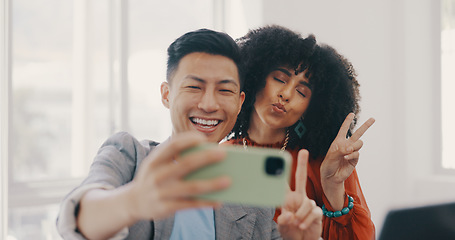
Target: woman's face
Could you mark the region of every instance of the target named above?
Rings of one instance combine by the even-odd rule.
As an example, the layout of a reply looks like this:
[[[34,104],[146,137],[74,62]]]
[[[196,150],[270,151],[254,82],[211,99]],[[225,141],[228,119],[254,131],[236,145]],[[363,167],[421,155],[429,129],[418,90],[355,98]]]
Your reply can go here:
[[[306,70],[295,75],[295,70],[285,67],[279,67],[267,75],[265,88],[257,93],[254,106],[255,110],[253,113],[253,120],[259,120],[268,127],[276,129],[281,128],[286,128],[291,126],[299,120],[308,108],[312,94],[312,88],[308,80],[305,76]]]

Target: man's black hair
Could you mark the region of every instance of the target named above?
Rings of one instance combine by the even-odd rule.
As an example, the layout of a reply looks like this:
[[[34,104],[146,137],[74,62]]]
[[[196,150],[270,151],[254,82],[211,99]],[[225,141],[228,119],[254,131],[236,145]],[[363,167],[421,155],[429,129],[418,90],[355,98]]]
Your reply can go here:
[[[235,41],[226,33],[214,31],[209,29],[199,29],[185,34],[175,40],[169,47],[167,51],[168,52],[167,71],[167,81],[170,82],[175,71],[176,70],[181,59],[190,53],[199,52],[223,56],[233,60],[237,67],[239,74],[239,78],[241,89],[243,88],[243,72],[241,69],[241,61],[239,48]]]

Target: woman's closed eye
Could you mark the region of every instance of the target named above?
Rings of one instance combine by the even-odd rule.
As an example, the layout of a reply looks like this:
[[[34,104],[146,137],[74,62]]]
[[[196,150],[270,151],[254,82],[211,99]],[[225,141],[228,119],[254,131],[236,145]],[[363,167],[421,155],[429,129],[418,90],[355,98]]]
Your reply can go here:
[[[297,90],[297,91],[301,96],[306,97],[306,95],[302,92],[304,91]]]
[[[303,97],[306,98],[307,96],[311,96],[308,94],[311,94],[311,90],[307,87],[302,85],[300,85],[296,87],[296,91]]]
[[[280,79],[276,77],[274,77],[275,80],[282,83],[285,83],[285,81]]]

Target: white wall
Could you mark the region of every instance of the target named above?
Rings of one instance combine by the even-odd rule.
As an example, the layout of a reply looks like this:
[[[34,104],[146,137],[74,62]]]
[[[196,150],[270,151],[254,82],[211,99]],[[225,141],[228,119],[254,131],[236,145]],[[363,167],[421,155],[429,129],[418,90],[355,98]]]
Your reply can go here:
[[[390,208],[430,204],[455,200],[455,183],[453,174],[446,177],[434,176],[437,172],[436,165],[441,161],[440,96],[440,24],[439,1],[429,0],[418,1],[406,0],[393,0],[371,1],[358,0],[330,1],[313,1],[291,0],[285,1],[263,0],[263,19],[265,24],[279,24],[305,34],[314,33],[318,41],[334,46],[341,53],[351,60],[358,73],[358,78],[361,85],[361,103],[360,124],[370,117],[375,117],[376,122],[363,137],[364,145],[361,151],[361,157],[357,168],[364,193],[366,197],[378,232],[381,228],[383,219]]]

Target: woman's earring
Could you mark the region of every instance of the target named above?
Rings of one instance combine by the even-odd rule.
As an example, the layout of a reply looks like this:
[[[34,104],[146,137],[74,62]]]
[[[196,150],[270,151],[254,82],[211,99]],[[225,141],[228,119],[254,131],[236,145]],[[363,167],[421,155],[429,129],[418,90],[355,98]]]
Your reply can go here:
[[[299,119],[299,122],[294,129],[294,130],[300,139],[301,139],[305,132],[306,132],[306,128],[303,123],[302,119]]]

